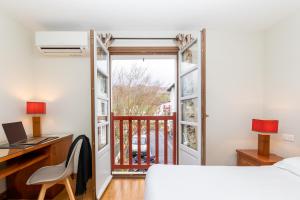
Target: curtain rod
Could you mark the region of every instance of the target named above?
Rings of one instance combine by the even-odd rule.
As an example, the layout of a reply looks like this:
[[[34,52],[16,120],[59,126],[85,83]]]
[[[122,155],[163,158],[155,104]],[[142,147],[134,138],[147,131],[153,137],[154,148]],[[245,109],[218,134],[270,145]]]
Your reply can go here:
[[[176,40],[176,38],[165,38],[159,37],[155,38],[151,37],[153,38],[141,37],[114,37],[111,39],[116,40]]]

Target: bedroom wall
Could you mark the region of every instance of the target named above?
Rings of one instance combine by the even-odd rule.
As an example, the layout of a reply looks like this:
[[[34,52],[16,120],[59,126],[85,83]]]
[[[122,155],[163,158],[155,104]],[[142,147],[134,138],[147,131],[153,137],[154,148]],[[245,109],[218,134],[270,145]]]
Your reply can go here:
[[[271,27],[266,33],[265,37],[266,39],[266,62],[264,75],[264,83],[265,87],[264,96],[265,101],[264,106],[264,113],[265,117],[279,119],[279,134],[271,137],[271,147],[272,151],[285,157],[294,156],[300,156],[300,129],[299,125],[300,113],[300,77],[299,79],[300,71],[300,42],[299,38],[300,32],[300,14],[296,14]],[[295,142],[283,141],[283,134],[291,134],[295,136]]]
[[[91,117],[90,96],[90,63],[89,56],[85,57],[71,57],[47,56],[41,55],[32,43],[35,55],[34,66],[34,83],[35,99],[47,102],[47,114],[43,118],[42,131],[46,134],[51,134],[72,133],[75,137],[81,134],[85,134],[91,137],[91,125],[90,121]]]
[[[1,34],[0,59],[0,99],[2,110],[0,114],[0,122],[23,121],[26,131],[30,135],[32,131],[31,128],[31,118],[25,112],[25,102],[28,100],[39,100],[47,102],[47,114],[42,117],[42,129],[43,133],[50,134],[73,133],[75,136],[84,133],[90,136],[90,68],[89,57],[48,57],[40,55],[34,44],[34,31],[25,27],[16,20],[1,12],[0,17]],[[1,127],[0,130],[0,142],[6,142],[6,138]],[[5,181],[0,179],[0,193],[5,190]]]
[[[0,34],[0,78],[0,106],[1,110],[0,115],[0,123],[19,121],[23,121],[27,133],[31,133],[31,122],[30,117],[25,114],[25,102],[31,99],[33,94],[32,85],[33,87],[32,74],[33,58],[31,49],[32,41],[32,34],[26,27],[0,12],[0,25],[1,29]],[[6,142],[6,137],[3,131],[2,127],[0,127],[0,143]],[[0,180],[0,194],[5,190],[5,184],[4,180]]]
[[[207,119],[207,165],[236,165],[236,154],[235,150],[238,148],[256,148],[257,140],[257,136],[251,133],[251,118],[262,116],[263,94],[263,77],[264,49],[264,37],[263,33],[228,32],[216,30],[207,30],[207,112],[209,116]]]

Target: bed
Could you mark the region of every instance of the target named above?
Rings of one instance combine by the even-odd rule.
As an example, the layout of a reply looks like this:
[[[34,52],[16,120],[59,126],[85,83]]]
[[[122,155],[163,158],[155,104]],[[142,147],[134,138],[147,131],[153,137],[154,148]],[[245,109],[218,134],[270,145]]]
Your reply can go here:
[[[272,166],[250,167],[224,166],[189,166],[153,165],[148,171],[145,183],[145,200],[212,200],[300,200],[300,156],[296,163],[291,161],[292,165],[285,162],[286,159]]]

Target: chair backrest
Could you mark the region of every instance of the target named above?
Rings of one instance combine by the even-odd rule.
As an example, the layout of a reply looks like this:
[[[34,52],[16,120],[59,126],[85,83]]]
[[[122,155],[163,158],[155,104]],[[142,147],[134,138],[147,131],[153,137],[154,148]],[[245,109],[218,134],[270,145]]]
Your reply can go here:
[[[78,141],[73,149],[73,150],[68,161],[68,163],[64,172],[65,173],[63,173],[61,178],[64,178],[72,174],[74,170],[76,164],[77,166],[78,164],[78,159],[76,160],[77,162],[75,163],[75,153],[78,152],[80,153],[80,151],[83,141],[83,139],[82,139],[78,140]]]

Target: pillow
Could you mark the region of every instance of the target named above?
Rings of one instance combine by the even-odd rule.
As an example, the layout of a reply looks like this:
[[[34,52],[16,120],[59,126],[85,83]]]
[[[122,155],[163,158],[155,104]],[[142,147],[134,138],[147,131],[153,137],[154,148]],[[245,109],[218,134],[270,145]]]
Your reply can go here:
[[[288,158],[278,162],[273,165],[274,166],[279,168],[282,169],[286,170],[298,176],[300,176],[300,157],[290,157],[292,158]]]

